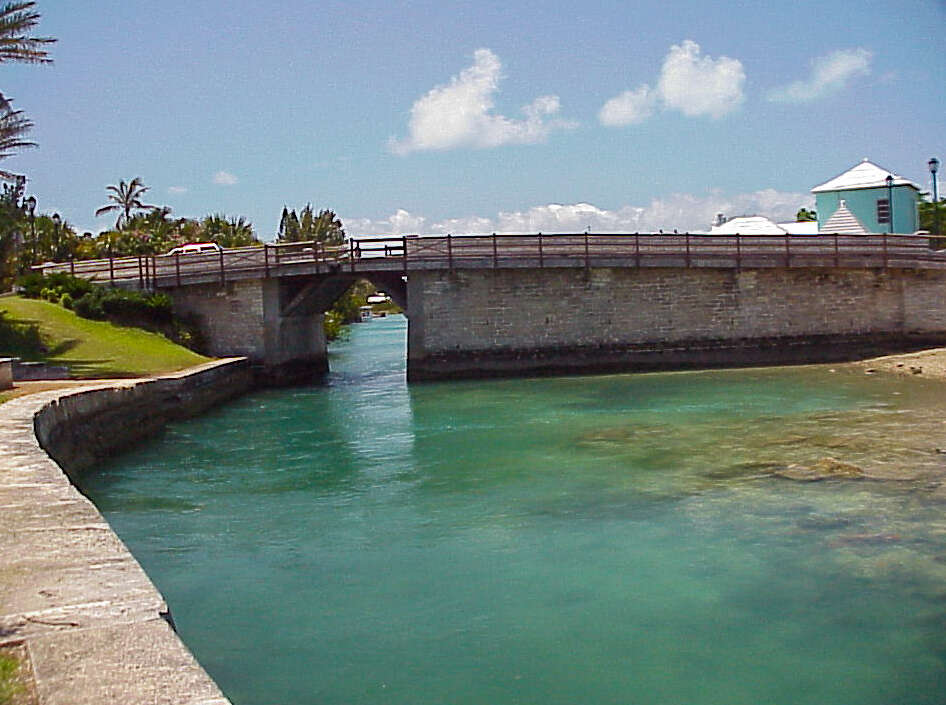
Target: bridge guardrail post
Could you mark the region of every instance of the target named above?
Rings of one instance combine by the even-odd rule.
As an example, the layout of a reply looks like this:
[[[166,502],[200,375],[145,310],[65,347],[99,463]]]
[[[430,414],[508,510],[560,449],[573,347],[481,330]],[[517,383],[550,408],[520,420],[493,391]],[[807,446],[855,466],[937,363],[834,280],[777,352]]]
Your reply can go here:
[[[221,285],[225,285],[225,273],[224,256],[223,249],[220,249],[219,254],[219,259],[220,281]]]
[[[790,267],[790,235],[786,234],[784,238],[785,242],[785,246],[786,268]]]
[[[634,233],[635,243],[635,266],[640,269],[641,266],[641,257],[640,248],[639,233]]]
[[[145,287],[143,266],[142,257],[140,254],[138,257],[139,289],[144,290]]]
[[[114,287],[114,259],[110,253],[109,260],[109,277],[110,285]]]
[[[584,234],[584,248],[585,270],[590,269],[589,234],[587,229]]]
[[[736,269],[738,272],[741,268],[741,237],[737,234],[733,237],[735,237],[736,251]]]
[[[543,249],[543,245],[542,234],[540,231],[538,234],[538,249],[539,269],[544,268]]]
[[[883,268],[886,269],[888,268],[888,233],[883,233],[883,238],[882,242],[883,246]]]
[[[834,235],[834,267],[837,268],[839,267],[839,237],[836,232]]]
[[[453,266],[452,237],[451,234],[449,232],[447,235],[448,263],[449,269],[452,271],[454,267]]]
[[[408,259],[407,240],[407,236],[402,236],[401,240],[402,242],[402,258],[403,272],[406,277],[408,268]]]
[[[493,268],[496,269],[498,268],[498,253],[497,236],[495,232],[492,235],[493,262]]]
[[[177,286],[180,287],[181,285],[180,259],[180,253],[175,253],[175,260],[176,280]]]
[[[269,279],[269,244],[264,243],[263,247],[264,251],[264,277]]]
[[[691,264],[690,241],[690,236],[687,231],[685,234],[685,267],[690,268]]]

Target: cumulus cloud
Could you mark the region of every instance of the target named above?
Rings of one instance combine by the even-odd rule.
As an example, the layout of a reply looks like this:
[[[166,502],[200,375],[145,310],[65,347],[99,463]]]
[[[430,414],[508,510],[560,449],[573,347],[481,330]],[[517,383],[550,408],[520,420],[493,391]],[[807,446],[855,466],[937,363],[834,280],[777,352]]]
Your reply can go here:
[[[655,90],[643,83],[637,90],[628,90],[607,101],[599,112],[599,121],[606,126],[621,126],[643,122],[653,114],[658,107],[677,110],[690,117],[706,116],[720,118],[738,108],[744,100],[745,73],[739,60],[723,56],[716,59],[709,56],[702,56],[700,46],[692,40],[685,40],[680,44],[671,46],[664,60]]]
[[[176,195],[187,193],[188,191],[187,187],[177,186],[171,186],[167,189],[168,193]]]
[[[658,95],[645,83],[636,90],[628,90],[607,101],[599,112],[599,121],[606,126],[623,126],[642,122],[650,117],[656,108]]]
[[[238,184],[238,178],[233,174],[223,170],[222,170],[215,173],[213,177],[213,183],[219,185],[224,185],[228,186]]]
[[[739,107],[744,99],[743,88],[745,73],[740,61],[725,56],[715,59],[708,56],[700,56],[700,47],[695,41],[687,40],[678,45],[673,45],[664,61],[658,83],[658,91],[666,107],[679,110],[689,117],[707,115],[714,118],[719,118]]]
[[[400,209],[390,217],[377,220],[367,219],[344,219],[346,231],[353,235],[458,234],[582,232],[586,230],[605,233],[650,232],[659,230],[708,231],[715,215],[721,212],[730,217],[741,215],[764,215],[777,222],[793,220],[798,208],[813,206],[811,194],[765,189],[742,194],[730,195],[714,192],[705,195],[677,194],[652,199],[647,205],[627,205],[611,210],[586,203],[538,205],[522,211],[500,212],[493,217],[476,216],[448,218],[433,222],[424,217]]]
[[[553,95],[541,96],[523,108],[524,119],[512,119],[493,112],[495,96],[502,78],[502,66],[498,57],[490,50],[483,48],[474,52],[474,63],[444,85],[436,86],[413,104],[409,124],[409,135],[402,140],[391,139],[389,146],[394,153],[403,155],[415,151],[463,148],[488,148],[508,144],[526,144],[544,141],[552,131],[572,127],[574,123],[556,118],[560,110],[559,98]]]
[[[772,90],[768,96],[770,101],[778,102],[799,103],[810,102],[841,90],[854,78],[869,74],[873,53],[863,47],[854,49],[838,50],[813,60],[811,74],[807,79],[795,81],[784,86]]]

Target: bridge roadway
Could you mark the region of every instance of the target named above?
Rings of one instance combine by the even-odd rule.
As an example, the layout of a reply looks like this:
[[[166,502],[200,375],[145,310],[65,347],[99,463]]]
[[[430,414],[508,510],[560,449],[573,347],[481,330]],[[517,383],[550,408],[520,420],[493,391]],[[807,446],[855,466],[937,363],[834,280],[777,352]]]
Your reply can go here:
[[[33,268],[45,272],[65,272],[102,283],[145,289],[172,288],[255,279],[294,277],[343,273],[354,275],[408,275],[411,271],[463,269],[649,267],[746,269],[757,268],[871,268],[946,269],[946,251],[931,250],[931,237],[921,235],[878,234],[861,236],[831,234],[787,235],[629,234],[560,234],[354,238],[341,248],[308,242],[225,249],[211,254],[149,255],[43,264]]]

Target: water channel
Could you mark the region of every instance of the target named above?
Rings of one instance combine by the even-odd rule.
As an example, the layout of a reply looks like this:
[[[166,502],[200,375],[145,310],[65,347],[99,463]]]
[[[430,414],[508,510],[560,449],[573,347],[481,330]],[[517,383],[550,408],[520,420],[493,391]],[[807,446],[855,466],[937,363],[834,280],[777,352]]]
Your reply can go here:
[[[353,326],[350,339],[333,347],[328,386],[256,393],[168,431],[90,475],[84,487],[140,561],[170,603],[181,636],[236,705],[276,703],[447,705],[803,704],[946,703],[946,454],[946,387],[918,379],[868,375],[842,366],[422,384],[408,387],[404,378],[406,321],[391,317]],[[779,474],[830,467],[861,476],[800,483]]]

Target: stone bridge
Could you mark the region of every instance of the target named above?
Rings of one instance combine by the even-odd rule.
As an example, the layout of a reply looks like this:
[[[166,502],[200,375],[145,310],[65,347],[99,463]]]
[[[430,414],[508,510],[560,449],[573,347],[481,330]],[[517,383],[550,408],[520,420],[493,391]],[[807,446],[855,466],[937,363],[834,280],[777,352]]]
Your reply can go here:
[[[44,265],[46,271],[64,271],[112,285],[168,291],[178,312],[198,320],[213,355],[246,355],[263,367],[272,381],[293,380],[327,371],[326,346],[321,324],[324,311],[358,278],[368,279],[392,296],[408,315],[408,377],[412,380],[486,376],[659,369],[831,361],[946,342],[946,255],[930,247],[929,237],[906,235],[804,235],[752,236],[661,233],[617,235],[583,234],[401,237],[352,239],[344,247],[327,247],[315,242],[231,249],[217,253],[122,258]]]

